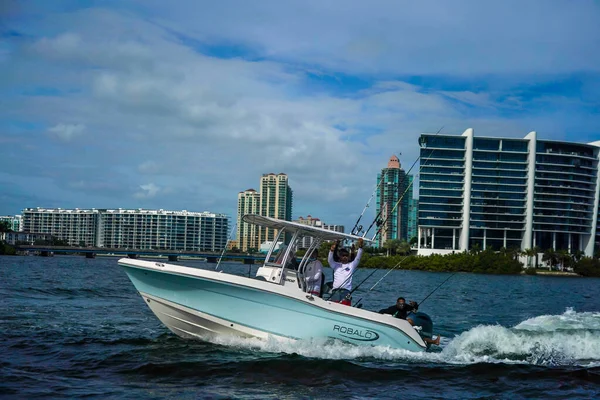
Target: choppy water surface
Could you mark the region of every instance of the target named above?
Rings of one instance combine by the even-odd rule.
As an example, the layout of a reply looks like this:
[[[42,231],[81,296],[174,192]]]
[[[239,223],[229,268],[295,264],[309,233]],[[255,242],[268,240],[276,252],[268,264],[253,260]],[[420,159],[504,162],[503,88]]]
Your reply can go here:
[[[19,398],[94,397],[103,398],[324,398],[362,399],[367,398],[594,398],[600,394],[600,320],[599,279],[531,276],[496,276],[456,274],[420,307],[434,319],[435,332],[443,335],[441,346],[430,352],[416,353],[380,347],[359,347],[335,341],[302,341],[286,345],[273,341],[221,337],[212,342],[182,340],[172,334],[156,319],[113,258],[88,259],[70,256],[49,258],[0,256],[0,396]],[[383,275],[382,271],[355,293],[355,299],[363,297],[364,308],[376,310],[392,304],[399,295],[419,302],[446,278],[448,274],[411,271],[394,271],[370,292],[370,287]],[[225,272],[247,275],[248,267],[236,264],[224,264]],[[200,268],[215,268],[211,264],[195,261],[178,262]],[[370,271],[359,271],[355,284]]]

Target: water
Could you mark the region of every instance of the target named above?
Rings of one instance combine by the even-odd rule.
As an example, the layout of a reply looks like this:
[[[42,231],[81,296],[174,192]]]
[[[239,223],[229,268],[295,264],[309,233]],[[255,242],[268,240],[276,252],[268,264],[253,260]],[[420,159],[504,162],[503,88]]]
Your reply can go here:
[[[93,397],[126,399],[181,398],[185,399],[208,398],[278,399],[315,398],[325,399],[404,398],[541,398],[595,398],[600,392],[600,301],[598,297],[599,279],[531,276],[493,276],[457,273],[420,307],[434,319],[434,332],[443,335],[441,346],[428,353],[416,353],[380,347],[358,347],[341,342],[317,340],[284,345],[277,342],[223,337],[211,342],[183,340],[170,333],[152,314],[117,263],[117,258],[87,259],[75,256],[57,256],[53,258],[0,256],[0,397],[27,398]],[[449,275],[414,271],[394,271],[371,292],[366,291],[383,273],[376,273],[371,281],[355,294],[355,299],[363,297],[364,308],[376,310],[393,304],[399,295],[419,302]],[[249,267],[237,264],[222,264],[225,271],[246,275]],[[214,268],[214,264],[186,260],[179,263],[202,268]],[[360,271],[355,280],[356,285],[370,271]]]

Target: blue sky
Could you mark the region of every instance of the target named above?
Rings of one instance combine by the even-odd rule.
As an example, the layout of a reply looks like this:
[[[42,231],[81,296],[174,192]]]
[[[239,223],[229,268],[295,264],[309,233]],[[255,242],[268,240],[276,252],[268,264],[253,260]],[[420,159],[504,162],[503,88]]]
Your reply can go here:
[[[367,1],[173,1],[3,1],[0,10],[0,214],[18,214],[24,207],[143,208],[222,212],[234,216],[238,191],[257,187],[261,173],[287,172],[294,192],[294,218],[311,214],[331,223],[352,226],[376,184],[376,176],[392,154],[399,154],[402,165],[409,168],[418,155],[417,139],[422,132],[460,133],[473,127],[477,136],[523,137],[535,129],[540,139],[590,142],[600,139],[600,3],[593,1]]]

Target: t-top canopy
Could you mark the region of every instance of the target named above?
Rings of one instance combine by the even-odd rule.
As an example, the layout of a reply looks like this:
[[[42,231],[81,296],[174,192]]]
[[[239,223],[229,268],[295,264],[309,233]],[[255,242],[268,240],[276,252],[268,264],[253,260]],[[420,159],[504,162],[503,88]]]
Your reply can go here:
[[[315,237],[325,241],[344,240],[357,240],[362,237],[343,233],[342,233],[289,221],[253,214],[247,214],[242,217],[242,221],[256,225],[276,229],[281,229],[285,228],[286,231],[293,233],[298,232],[302,235]],[[369,239],[362,239],[369,242]]]

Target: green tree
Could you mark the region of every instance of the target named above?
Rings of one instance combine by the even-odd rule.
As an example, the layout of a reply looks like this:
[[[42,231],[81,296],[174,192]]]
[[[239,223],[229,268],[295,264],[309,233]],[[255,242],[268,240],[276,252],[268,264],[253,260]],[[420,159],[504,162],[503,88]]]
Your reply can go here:
[[[543,252],[542,251],[542,249],[538,246],[534,246],[532,249],[533,253],[534,251],[535,261],[535,268],[537,269],[539,266],[539,253]]]
[[[0,233],[6,232],[10,232],[12,231],[10,223],[7,221],[0,221]]]
[[[585,253],[578,249],[572,254],[572,258],[575,264],[576,263],[578,262],[583,258],[584,254]]]
[[[532,258],[537,254],[535,250],[532,248],[528,249],[526,249],[523,251],[523,255],[527,257],[527,267],[530,268],[531,268],[532,264]]]
[[[600,260],[597,258],[583,257],[573,265],[574,272],[580,275],[590,277],[600,277]]]
[[[411,247],[410,244],[405,241],[401,241],[398,245],[396,249],[396,253],[398,254],[405,255],[410,254]]]
[[[470,254],[475,255],[481,252],[481,245],[478,243],[474,243],[470,248]]]
[[[546,250],[545,250],[542,257],[542,261],[544,261],[548,266],[551,271],[558,262],[558,258],[556,252],[552,249],[548,249]]]
[[[568,250],[564,249],[560,249],[560,250],[556,252],[557,262],[560,266],[561,271],[563,271],[567,269],[571,266],[571,260],[572,262],[571,256],[568,251]]]

